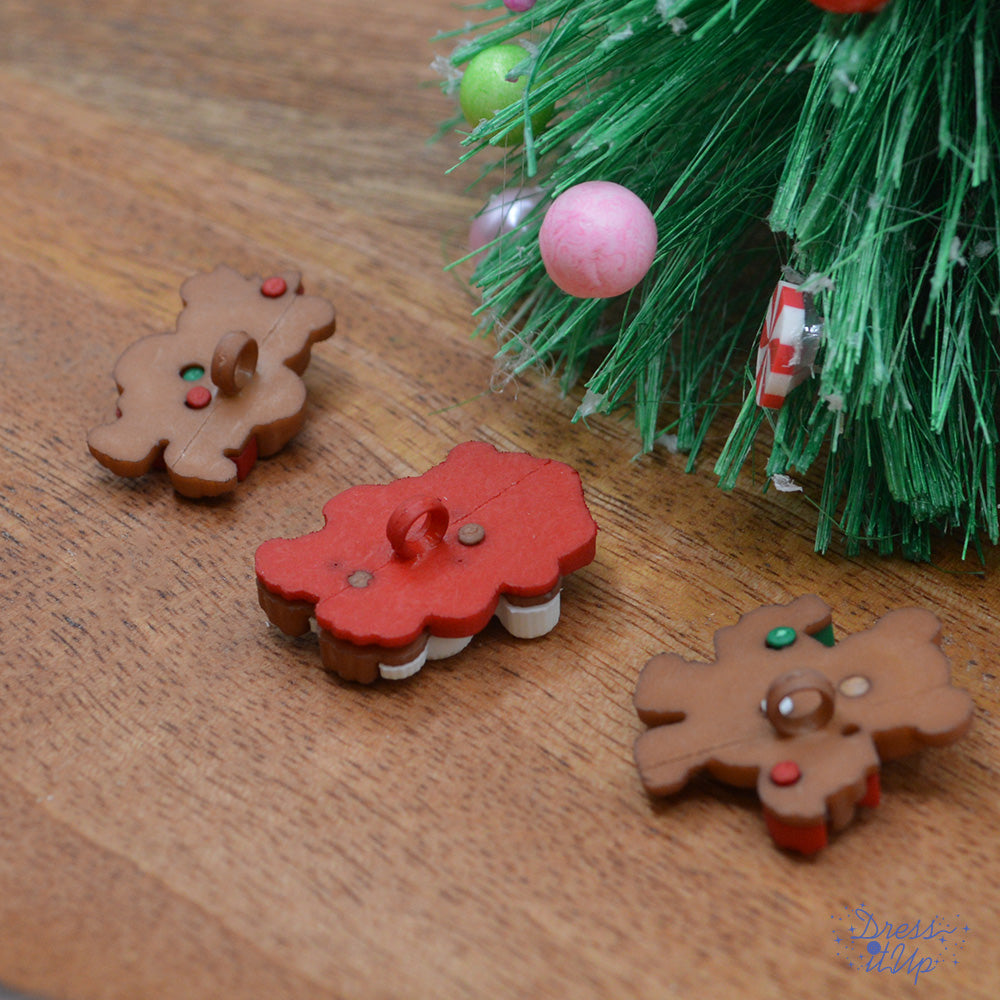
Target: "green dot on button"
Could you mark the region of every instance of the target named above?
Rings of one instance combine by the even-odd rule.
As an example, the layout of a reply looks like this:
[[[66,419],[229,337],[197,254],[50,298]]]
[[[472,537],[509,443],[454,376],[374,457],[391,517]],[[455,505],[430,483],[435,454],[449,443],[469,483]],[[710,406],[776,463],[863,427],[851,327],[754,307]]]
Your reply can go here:
[[[767,647],[774,649],[783,649],[793,644],[796,639],[796,633],[793,627],[781,626],[768,631],[765,640]]]
[[[205,372],[203,367],[197,364],[193,364],[185,367],[180,373],[182,378],[187,381],[197,381],[202,378]]]

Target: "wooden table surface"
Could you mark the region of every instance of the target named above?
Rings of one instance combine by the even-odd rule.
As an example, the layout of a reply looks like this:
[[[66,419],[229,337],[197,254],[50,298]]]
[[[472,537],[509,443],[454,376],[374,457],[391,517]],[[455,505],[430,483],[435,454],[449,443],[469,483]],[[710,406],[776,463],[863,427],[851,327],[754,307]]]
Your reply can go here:
[[[492,343],[472,337],[474,300],[459,274],[444,272],[485,194],[467,191],[473,171],[447,176],[458,142],[426,143],[453,108],[437,87],[432,36],[469,16],[447,0],[178,0],[170,5],[124,0],[5,0],[0,9],[0,325],[3,433],[0,455],[0,983],[55,998],[710,997],[994,997],[998,970],[998,554],[968,563],[945,541],[934,565],[812,551],[815,512],[807,494],[764,493],[750,466],[733,494],[716,489],[710,465],[725,432],[720,425],[694,475],[666,450],[640,458],[628,417],[570,424],[576,404],[540,373],[491,389]],[[839,636],[867,627],[892,607],[919,603],[940,615],[955,682],[976,700],[976,725],[961,743],[884,766],[884,800],[810,861],[772,847],[754,796],[704,782],[666,803],[645,796],[631,757],[640,724],[630,701],[640,666],[661,649],[710,660],[713,632],[751,608],[812,591],[832,605]],[[312,640],[284,640],[266,625],[256,599],[251,556],[262,539],[317,529],[323,502],[348,486],[420,473],[470,438],[561,459],[577,467],[600,531],[597,560],[566,583],[561,624],[545,639],[518,641],[493,624],[462,654],[397,685],[354,686],[324,675]],[[114,409],[113,362],[136,337],[174,328],[183,278],[225,262],[247,274],[294,268],[339,310],[338,334],[314,350],[305,430],[228,499],[205,503],[178,498],[161,475],[119,481],[91,458],[84,437]],[[947,954],[923,939],[908,948],[945,959],[924,974],[859,969],[834,933],[861,906],[882,923],[960,922]]]

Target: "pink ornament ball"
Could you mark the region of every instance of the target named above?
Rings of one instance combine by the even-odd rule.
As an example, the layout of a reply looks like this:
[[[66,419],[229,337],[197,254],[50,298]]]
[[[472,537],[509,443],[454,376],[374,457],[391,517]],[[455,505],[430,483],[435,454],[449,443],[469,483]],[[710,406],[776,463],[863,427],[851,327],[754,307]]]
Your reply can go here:
[[[504,5],[509,10],[515,13],[521,13],[530,10],[535,4],[536,0],[504,0]]]
[[[655,220],[645,203],[627,188],[611,182],[593,181],[575,185],[559,195],[548,209],[539,234],[540,251],[548,275],[561,290],[580,298],[608,298],[624,293],[637,285],[647,273],[655,256],[658,236]]]

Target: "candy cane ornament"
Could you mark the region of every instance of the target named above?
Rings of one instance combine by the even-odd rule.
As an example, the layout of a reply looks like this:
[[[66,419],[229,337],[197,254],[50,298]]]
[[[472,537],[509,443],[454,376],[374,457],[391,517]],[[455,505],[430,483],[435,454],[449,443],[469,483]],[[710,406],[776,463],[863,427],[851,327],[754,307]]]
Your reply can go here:
[[[793,283],[781,280],[772,295],[761,333],[756,360],[756,401],[759,406],[774,409],[780,408],[789,392],[811,375],[821,333],[821,322],[812,317],[811,298]]]

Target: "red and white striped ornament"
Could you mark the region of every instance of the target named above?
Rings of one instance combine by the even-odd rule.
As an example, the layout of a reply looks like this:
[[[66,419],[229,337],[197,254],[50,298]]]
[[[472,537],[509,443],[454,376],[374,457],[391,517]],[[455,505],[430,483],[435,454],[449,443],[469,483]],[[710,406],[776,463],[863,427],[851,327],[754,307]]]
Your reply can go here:
[[[807,296],[793,283],[783,280],[778,282],[770,301],[769,308],[762,327],[756,362],[756,402],[763,407],[776,409],[781,407],[788,393],[810,375],[818,341],[818,333],[807,317]]]

